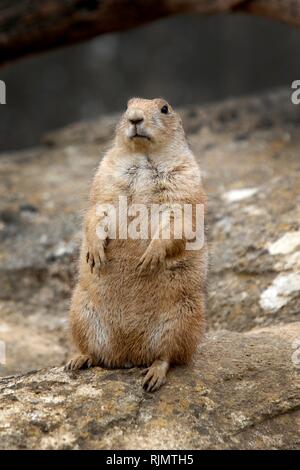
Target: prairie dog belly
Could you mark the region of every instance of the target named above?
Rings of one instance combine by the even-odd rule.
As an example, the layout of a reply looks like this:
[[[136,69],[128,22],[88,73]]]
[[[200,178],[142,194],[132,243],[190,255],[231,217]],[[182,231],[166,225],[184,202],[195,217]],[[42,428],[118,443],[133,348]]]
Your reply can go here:
[[[85,284],[100,309],[104,308],[110,310],[110,315],[122,316],[126,319],[131,317],[135,320],[138,316],[145,316],[145,312],[151,313],[151,317],[161,317],[161,312],[170,310],[170,305],[178,303],[182,297],[192,296],[201,290],[201,281],[202,255],[189,252],[177,258],[167,259],[165,265],[150,273],[140,274],[137,267],[139,259],[149,244],[148,240],[133,241],[129,240],[116,240],[109,242],[107,249],[107,262],[101,271],[99,277],[87,272],[88,278]],[[93,291],[100,294],[94,296]]]
[[[85,286],[87,299],[92,300],[94,309],[97,313],[99,328],[105,335],[107,341],[105,345],[101,347],[101,354],[107,360],[109,365],[122,366],[128,362],[141,365],[151,362],[170,327],[174,328],[177,322],[196,323],[201,311],[201,302],[199,302],[199,294],[201,290],[201,254],[196,255],[187,252],[178,259],[167,260],[166,266],[153,273],[145,275],[140,275],[136,268],[138,260],[148,245],[148,240],[134,241],[127,240],[121,241],[116,240],[109,243],[107,250],[107,263],[98,277],[89,273],[87,282]],[[129,249],[132,242],[135,251]]]

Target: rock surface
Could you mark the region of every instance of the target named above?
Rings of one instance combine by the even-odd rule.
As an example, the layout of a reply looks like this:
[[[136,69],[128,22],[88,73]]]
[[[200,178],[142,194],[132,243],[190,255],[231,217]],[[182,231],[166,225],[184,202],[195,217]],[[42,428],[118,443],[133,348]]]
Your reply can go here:
[[[149,394],[142,390],[140,373],[137,369],[104,371],[99,368],[87,371],[68,373],[59,368],[47,369],[17,377],[3,378],[0,383],[0,435],[2,448],[61,449],[214,449],[272,449],[298,448],[300,444],[299,428],[300,424],[300,360],[298,368],[293,343],[299,336],[299,323],[279,327],[272,327],[252,333],[240,333],[221,331],[210,335],[202,346],[193,365],[189,367],[178,367],[170,371],[168,383],[157,393]]]
[[[211,255],[210,294],[208,317],[209,339],[192,368],[174,370],[166,387],[154,397],[143,394],[137,383],[138,371],[93,371],[68,377],[59,369],[31,373],[22,377],[2,379],[1,405],[5,401],[0,414],[1,447],[122,447],[186,447],[193,448],[240,447],[283,448],[299,446],[299,398],[296,388],[299,371],[291,359],[293,345],[300,343],[299,313],[300,309],[300,108],[291,104],[289,94],[283,90],[258,97],[232,100],[201,108],[196,105],[181,111],[192,149],[199,159],[210,203],[207,221]],[[76,274],[76,261],[80,240],[81,212],[84,208],[93,172],[112,135],[116,115],[88,123],[80,123],[46,136],[40,148],[0,155],[0,345],[6,345],[6,364],[0,366],[2,376],[63,364],[70,353],[66,322],[69,299]],[[13,424],[17,414],[24,417],[24,431],[20,424]],[[179,390],[177,412],[173,389]],[[76,421],[78,415],[83,420],[79,433]],[[124,406],[119,410],[116,402],[120,399]]]

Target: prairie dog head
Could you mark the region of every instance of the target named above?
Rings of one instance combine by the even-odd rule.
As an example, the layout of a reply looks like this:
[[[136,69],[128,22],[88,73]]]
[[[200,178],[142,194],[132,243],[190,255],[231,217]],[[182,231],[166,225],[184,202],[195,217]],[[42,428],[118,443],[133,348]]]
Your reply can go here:
[[[133,98],[128,101],[127,109],[123,115],[117,127],[117,138],[119,142],[127,147],[132,151],[140,151],[163,150],[163,148],[178,146],[178,144],[185,144],[185,136],[180,117],[165,100],[160,98],[151,100],[138,98]]]

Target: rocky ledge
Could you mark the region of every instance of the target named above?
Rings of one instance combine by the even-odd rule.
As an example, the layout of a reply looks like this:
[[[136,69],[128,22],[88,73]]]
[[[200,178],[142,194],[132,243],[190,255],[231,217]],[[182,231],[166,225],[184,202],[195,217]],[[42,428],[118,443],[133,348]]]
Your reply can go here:
[[[103,370],[99,368],[68,374],[61,368],[46,369],[19,376],[3,378],[0,383],[0,435],[2,448],[64,449],[194,449],[269,449],[298,448],[300,444],[299,426],[300,414],[300,360],[300,352],[296,349],[300,324],[272,327],[249,333],[240,333],[221,331],[209,335],[191,366],[174,368],[170,371],[168,383],[158,393],[150,394],[142,390],[140,370]]]
[[[265,448],[299,448],[300,304],[300,107],[291,104],[289,92],[280,90],[262,96],[232,100],[204,107],[192,106],[182,111],[185,126],[192,147],[199,160],[210,202],[207,221],[211,255],[210,293],[207,336],[192,367],[172,369],[167,385],[154,396],[141,391],[139,370],[111,371],[97,369],[69,375],[60,368],[70,353],[65,326],[70,295],[76,273],[76,260],[80,238],[80,215],[85,203],[93,172],[111,137],[116,116],[106,117],[90,123],[80,123],[46,136],[38,148],[0,155],[0,353],[6,351],[6,361],[0,367],[0,448],[7,448]],[[55,367],[32,372],[32,369]]]

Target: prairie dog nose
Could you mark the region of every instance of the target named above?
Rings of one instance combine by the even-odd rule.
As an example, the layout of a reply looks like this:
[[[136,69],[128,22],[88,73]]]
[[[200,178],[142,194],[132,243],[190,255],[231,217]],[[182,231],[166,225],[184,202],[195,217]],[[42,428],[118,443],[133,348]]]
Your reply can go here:
[[[128,119],[131,124],[135,125],[140,123],[143,122],[144,118],[142,110],[136,109],[131,109],[128,114]]]

